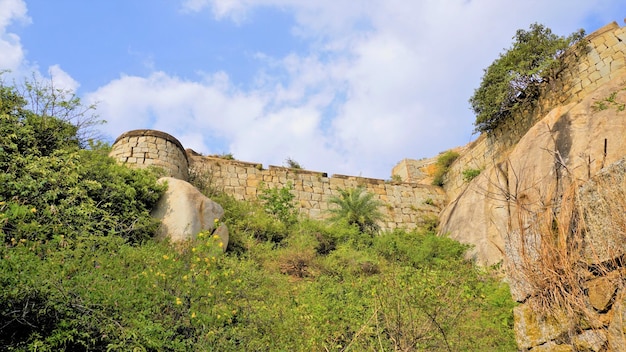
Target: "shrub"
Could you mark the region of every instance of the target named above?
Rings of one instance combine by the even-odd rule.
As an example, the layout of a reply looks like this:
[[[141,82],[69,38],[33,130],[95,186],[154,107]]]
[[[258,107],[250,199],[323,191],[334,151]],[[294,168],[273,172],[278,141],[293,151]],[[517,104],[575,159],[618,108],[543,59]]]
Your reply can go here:
[[[463,170],[462,174],[464,182],[469,182],[479,175],[480,174],[482,170],[480,169],[475,169],[470,168]]]
[[[293,188],[293,184],[289,181],[285,186],[278,188],[279,187],[268,188],[263,184],[261,184],[260,189],[261,194],[258,197],[262,202],[264,208],[267,213],[275,217],[279,220],[288,225],[294,223],[296,219],[295,205],[293,203],[295,196],[292,192]]]
[[[300,163],[293,159],[289,157],[285,160],[285,162],[288,168],[297,169],[302,169],[304,168]]]
[[[394,231],[377,236],[374,240],[373,247],[375,251],[390,261],[399,262],[411,265],[417,268],[439,266],[463,260],[463,255],[468,248],[468,245],[463,245],[456,241],[444,236],[437,236],[434,232],[421,230],[414,230],[409,232],[397,229]]]
[[[159,223],[148,214],[166,187],[156,185],[156,176],[148,170],[134,170],[118,165],[107,156],[108,147],[94,142],[90,150],[80,149],[76,134],[78,130],[69,123],[50,116],[39,116],[25,109],[19,96],[12,88],[0,87],[0,105],[4,111],[0,117],[0,182],[0,200],[4,205],[0,231],[4,236],[4,241],[9,242],[10,238],[47,241],[57,234],[63,234],[68,237],[75,237],[87,233],[94,235],[118,235],[132,241],[141,241],[151,237]]]
[[[433,174],[433,178],[432,185],[443,186],[444,182],[444,175],[448,172],[449,168],[455,160],[459,157],[459,153],[452,151],[447,151],[440,154],[435,164],[435,169]]]

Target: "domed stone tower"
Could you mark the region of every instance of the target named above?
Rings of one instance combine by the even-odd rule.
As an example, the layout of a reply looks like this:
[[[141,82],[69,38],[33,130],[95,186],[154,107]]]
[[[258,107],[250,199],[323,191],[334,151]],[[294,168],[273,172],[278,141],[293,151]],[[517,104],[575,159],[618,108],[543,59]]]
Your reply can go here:
[[[112,145],[112,149],[109,155],[121,163],[131,167],[145,168],[151,166],[155,166],[163,168],[167,175],[179,179],[186,181],[188,180],[188,159],[182,144],[174,137],[161,131],[146,129],[127,131],[119,136]]]

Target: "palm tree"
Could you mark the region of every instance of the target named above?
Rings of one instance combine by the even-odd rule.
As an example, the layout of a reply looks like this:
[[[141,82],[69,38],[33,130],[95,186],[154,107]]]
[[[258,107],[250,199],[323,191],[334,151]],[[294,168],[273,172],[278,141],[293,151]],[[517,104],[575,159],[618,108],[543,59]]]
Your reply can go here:
[[[380,200],[374,199],[374,195],[366,191],[363,187],[359,187],[345,190],[339,189],[339,196],[334,196],[328,201],[332,204],[336,204],[338,207],[327,210],[331,215],[330,221],[345,221],[349,224],[358,226],[361,232],[366,233],[373,234],[378,231],[380,227],[377,222],[384,219],[384,215],[378,208],[384,204]]]

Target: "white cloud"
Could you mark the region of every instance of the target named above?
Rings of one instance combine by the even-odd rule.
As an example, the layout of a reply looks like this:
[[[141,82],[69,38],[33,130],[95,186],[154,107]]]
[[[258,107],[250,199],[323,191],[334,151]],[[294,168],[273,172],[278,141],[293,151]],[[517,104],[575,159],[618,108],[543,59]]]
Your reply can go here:
[[[256,75],[254,88],[244,90],[231,84],[225,72],[203,74],[198,82],[183,80],[161,71],[146,77],[125,76],[111,82],[89,96],[102,101],[98,112],[110,122],[107,129],[114,136],[128,129],[151,127],[169,132],[180,138],[183,144],[203,152],[233,152],[238,159],[281,165],[287,156],[314,170],[387,178],[392,166],[403,158],[428,156],[470,140],[473,120],[467,101],[478,84],[483,70],[509,45],[516,29],[527,28],[533,22],[543,23],[563,36],[582,26],[588,17],[610,19],[619,1],[611,1],[611,5],[599,0],[547,1],[457,0],[426,1],[382,0],[342,1],[332,0],[307,1],[293,0],[184,0],[181,7],[186,11],[210,10],[214,18],[231,20],[243,26],[248,15],[258,7],[272,7],[293,13],[296,25],[289,30],[310,46],[307,53],[293,52],[283,57],[272,57],[260,52],[256,57],[264,66]]]
[[[81,85],[75,80],[66,72],[61,69],[59,65],[54,65],[49,67],[48,73],[53,83],[55,88],[61,89],[66,91],[75,92],[78,88]]]
[[[13,33],[7,32],[7,27],[14,22],[28,23],[30,20],[27,15],[26,3],[20,0],[0,0],[0,70],[10,70],[15,71],[19,69],[24,59],[24,51],[21,44],[19,36]]]

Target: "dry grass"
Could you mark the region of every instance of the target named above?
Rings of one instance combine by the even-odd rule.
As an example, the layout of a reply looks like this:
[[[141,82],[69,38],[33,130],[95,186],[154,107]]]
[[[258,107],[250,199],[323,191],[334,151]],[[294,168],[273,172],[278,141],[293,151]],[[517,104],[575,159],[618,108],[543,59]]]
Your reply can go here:
[[[523,204],[524,198],[518,197],[513,208],[517,210],[518,225],[520,230],[520,259],[515,268],[533,296],[528,302],[534,310],[543,316],[554,316],[565,315],[569,323],[568,330],[572,333],[579,332],[587,327],[606,327],[607,320],[601,317],[601,313],[592,307],[587,294],[587,282],[592,279],[609,275],[609,273],[619,281],[624,280],[623,262],[624,251],[622,246],[611,245],[626,242],[626,199],[621,183],[609,174],[602,174],[592,180],[593,184],[581,188],[581,182],[574,181],[563,191],[554,190],[549,199],[559,200],[533,212]],[[581,194],[583,188],[591,191],[592,196]],[[523,227],[524,223],[529,224],[528,219],[533,219],[530,226]]]

